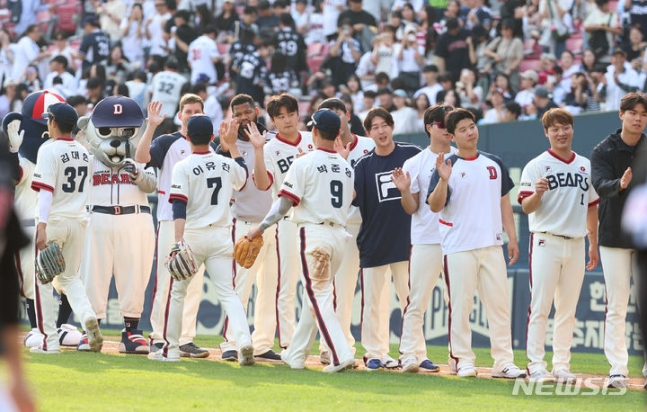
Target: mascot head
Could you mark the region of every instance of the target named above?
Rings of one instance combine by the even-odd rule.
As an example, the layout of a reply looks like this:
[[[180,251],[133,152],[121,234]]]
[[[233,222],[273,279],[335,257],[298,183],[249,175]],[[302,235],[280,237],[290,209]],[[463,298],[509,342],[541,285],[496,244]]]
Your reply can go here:
[[[49,135],[47,125],[47,120],[42,117],[43,113],[46,113],[50,105],[56,103],[65,102],[65,99],[57,94],[47,91],[39,91],[30,94],[25,99],[20,113],[16,112],[9,113],[4,119],[2,123],[3,130],[6,134],[8,125],[12,122],[18,122],[20,126],[19,131],[24,131],[24,138],[19,150],[20,155],[32,162],[36,163],[38,151],[41,145],[49,139]]]
[[[94,108],[91,117],[81,117],[77,124],[80,129],[84,130],[90,150],[101,162],[110,167],[121,167],[125,159],[131,157],[131,153],[134,154],[134,141],[138,141],[143,133],[144,115],[139,105],[133,99],[122,96],[110,96],[99,102]]]

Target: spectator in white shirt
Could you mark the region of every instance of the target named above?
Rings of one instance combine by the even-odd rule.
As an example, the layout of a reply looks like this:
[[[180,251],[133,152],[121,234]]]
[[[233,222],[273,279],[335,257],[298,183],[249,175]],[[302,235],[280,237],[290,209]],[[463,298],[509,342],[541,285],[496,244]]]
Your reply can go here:
[[[35,64],[49,57],[51,53],[48,51],[41,51],[41,50],[37,43],[42,37],[42,33],[38,25],[33,25],[27,26],[26,35],[21,38],[13,48],[14,55],[14,59],[11,77],[14,80],[18,82],[22,82],[26,75],[25,70],[31,64]]]
[[[66,97],[77,93],[78,83],[75,77],[67,71],[69,62],[66,57],[62,55],[57,55],[50,62],[49,71],[50,71],[46,77],[44,84],[44,88],[49,89],[53,87],[53,79],[56,77],[60,77],[62,81],[62,85],[61,88],[66,91]]]
[[[411,107],[407,105],[408,96],[406,90],[398,89],[393,92],[393,103],[396,109],[390,113],[393,117],[394,123],[393,135],[402,134],[414,133],[417,131],[418,117],[417,111]]]
[[[626,54],[624,50],[620,49],[616,49],[613,53],[611,59],[611,64],[608,68],[598,87],[599,97],[605,100],[605,111],[614,111],[619,110],[621,100],[627,93],[643,86],[639,84],[639,77],[636,72],[625,64],[626,60]]]
[[[136,69],[143,68],[145,63],[144,46],[144,40],[146,36],[145,32],[143,8],[141,3],[133,3],[130,14],[122,20],[120,27],[123,36],[121,41],[122,45],[123,53],[126,57]]]
[[[520,91],[516,95],[514,101],[518,103],[523,110],[527,106],[533,103],[534,99],[534,88],[538,80],[538,75],[536,71],[529,69],[520,74]]]
[[[443,90],[443,86],[438,82],[439,71],[437,66],[432,64],[433,65],[428,65],[423,68],[423,77],[425,84],[425,86],[416,91],[413,98],[416,98],[422,93],[426,94],[428,98],[431,107],[437,103],[437,96],[439,92]]]

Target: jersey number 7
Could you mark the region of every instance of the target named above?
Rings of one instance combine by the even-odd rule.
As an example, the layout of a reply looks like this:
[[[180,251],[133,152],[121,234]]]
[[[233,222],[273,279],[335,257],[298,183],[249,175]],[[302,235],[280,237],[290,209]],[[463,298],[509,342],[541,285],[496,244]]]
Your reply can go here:
[[[217,177],[213,178],[207,178],[207,184],[208,188],[214,188],[211,198],[211,205],[217,205],[218,203],[218,196],[219,192],[222,187],[222,182],[221,177]]]

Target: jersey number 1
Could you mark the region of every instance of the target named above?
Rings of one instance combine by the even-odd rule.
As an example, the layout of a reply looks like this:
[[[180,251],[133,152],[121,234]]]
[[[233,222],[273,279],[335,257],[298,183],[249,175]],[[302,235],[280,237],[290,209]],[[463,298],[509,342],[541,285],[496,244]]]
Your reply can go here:
[[[88,174],[88,168],[85,166],[81,166],[77,168],[73,167],[67,167],[64,171],[64,173],[67,178],[67,182],[62,185],[63,192],[68,193],[73,193],[76,189],[76,178],[77,176],[81,178],[78,188],[78,192],[83,192],[84,185],[86,178]]]
[[[207,178],[207,184],[208,188],[214,188],[214,190],[211,197],[211,205],[217,205],[218,203],[218,196],[219,192],[222,187],[222,181],[220,177],[216,177],[214,178]]]

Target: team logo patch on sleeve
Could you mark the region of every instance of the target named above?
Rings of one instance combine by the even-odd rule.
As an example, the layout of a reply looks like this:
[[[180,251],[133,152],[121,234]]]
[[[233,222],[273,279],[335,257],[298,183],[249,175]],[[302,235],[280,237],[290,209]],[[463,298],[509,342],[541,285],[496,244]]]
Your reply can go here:
[[[545,240],[543,239],[539,239],[538,244],[539,247],[545,247]]]

